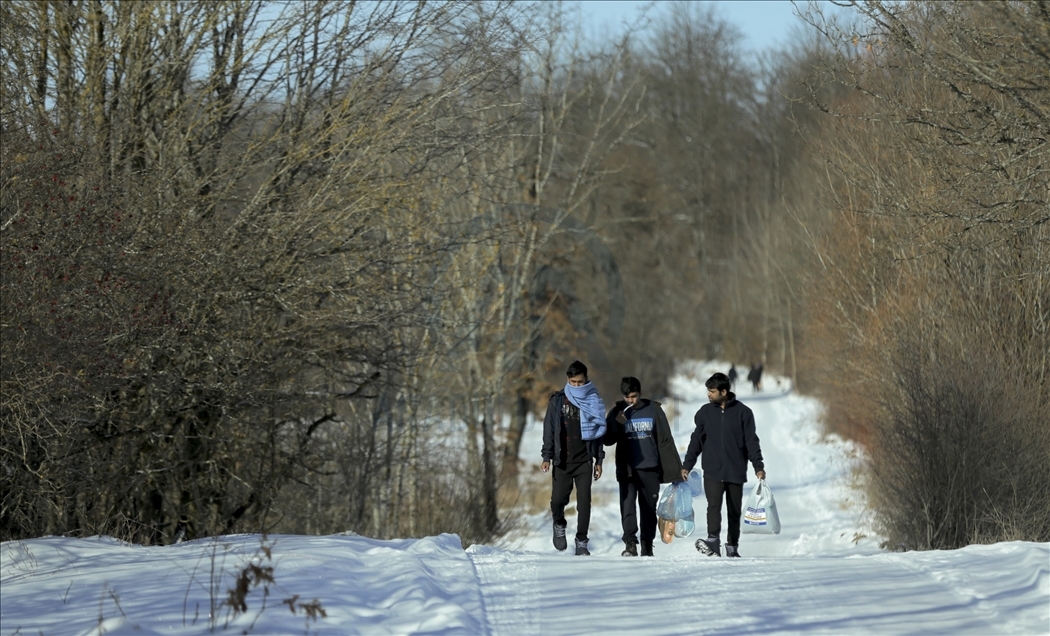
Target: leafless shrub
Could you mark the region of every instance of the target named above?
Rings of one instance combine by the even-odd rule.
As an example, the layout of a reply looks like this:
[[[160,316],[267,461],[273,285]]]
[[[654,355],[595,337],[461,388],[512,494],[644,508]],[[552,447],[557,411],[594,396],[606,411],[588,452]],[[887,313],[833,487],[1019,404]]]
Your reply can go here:
[[[1028,379],[1018,373],[1013,361],[988,354],[988,349],[971,347],[962,352],[943,334],[908,334],[898,331],[899,345],[886,372],[880,422],[873,435],[870,498],[890,547],[911,549],[958,548],[972,543],[1022,539],[1043,541],[1050,537],[1050,505],[1041,493],[1039,470],[1045,462],[1050,435],[1045,426],[1045,416],[1032,401],[1033,387]]]
[[[823,389],[840,427],[868,443],[872,453],[873,506],[892,547],[930,549],[1020,537],[1045,542],[1048,510],[1032,484],[1049,454],[1046,433],[1050,279],[1048,166],[1050,119],[1045,108],[1050,87],[1045,80],[1048,18],[1042,3],[871,3],[856,6],[866,22],[857,30],[828,29],[834,44],[822,70],[826,79],[851,89],[832,100],[814,99],[830,117],[815,144],[828,169],[826,195],[835,213],[823,219],[813,216],[821,287],[809,296],[807,329],[824,348],[810,363],[825,366]]]

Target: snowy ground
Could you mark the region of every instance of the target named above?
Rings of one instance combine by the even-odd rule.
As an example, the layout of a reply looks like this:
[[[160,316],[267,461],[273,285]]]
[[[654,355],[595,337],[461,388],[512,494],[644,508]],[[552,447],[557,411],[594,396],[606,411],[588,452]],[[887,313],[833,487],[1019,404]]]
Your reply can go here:
[[[164,547],[132,546],[108,538],[72,539],[53,537],[0,544],[0,634],[201,634],[213,632],[268,634],[742,634],[746,633],[895,634],[1050,634],[1050,545],[1018,542],[940,552],[885,553],[864,523],[859,495],[849,487],[854,448],[841,440],[821,440],[816,422],[820,404],[792,393],[773,378],[757,396],[743,386],[737,393],[755,412],[770,484],[776,498],[784,531],[778,536],[743,535],[740,560],[701,557],[692,546],[694,537],[656,545],[655,559],[623,558],[611,448],[606,475],[596,484],[590,558],[555,552],[550,543],[550,512],[529,517],[523,532],[494,546],[472,546],[464,552],[457,537],[445,535],[417,540],[380,541],[354,536],[270,536],[268,559],[257,535],[241,535]],[[666,401],[676,440],[683,454],[692,428],[692,414],[705,400],[702,382],[715,368],[699,365],[682,373],[672,386],[677,398]],[[236,575],[248,563],[273,568],[273,582],[248,594],[246,612],[233,615],[223,603]],[[522,455],[539,462],[539,430],[528,431]],[[316,599],[326,615],[312,620],[301,606]],[[701,500],[697,501],[698,534],[703,531]]]

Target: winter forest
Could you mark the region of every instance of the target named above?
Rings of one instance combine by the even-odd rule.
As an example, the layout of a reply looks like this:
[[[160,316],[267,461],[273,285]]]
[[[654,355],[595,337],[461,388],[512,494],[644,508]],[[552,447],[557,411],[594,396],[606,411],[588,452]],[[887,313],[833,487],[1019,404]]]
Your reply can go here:
[[[1050,2],[861,2],[831,16],[822,5],[797,5],[809,28],[781,50],[756,58],[745,54],[738,29],[704,4],[663,3],[607,39],[586,38],[570,5],[524,2],[467,2],[6,0],[0,11],[0,539],[104,535],[146,545],[233,533],[329,534],[349,530],[374,540],[456,533],[466,545],[491,541],[512,527],[538,450],[520,443],[575,358],[586,361],[603,396],[616,399],[621,375],[641,377],[648,395],[665,396],[676,365],[692,359],[760,363],[826,405],[822,426],[864,448],[863,476],[872,516],[889,550],[947,549],[1003,541],[1050,541],[1050,504],[1043,481],[1050,443]]]

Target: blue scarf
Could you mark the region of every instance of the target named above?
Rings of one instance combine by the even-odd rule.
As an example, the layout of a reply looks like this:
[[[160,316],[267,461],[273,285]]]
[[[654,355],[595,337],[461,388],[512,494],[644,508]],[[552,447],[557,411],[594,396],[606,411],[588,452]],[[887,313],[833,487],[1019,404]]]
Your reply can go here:
[[[571,403],[580,410],[581,433],[584,440],[593,440],[602,438],[606,431],[605,406],[603,401],[593,383],[589,381],[578,388],[567,383],[564,390],[565,394]]]

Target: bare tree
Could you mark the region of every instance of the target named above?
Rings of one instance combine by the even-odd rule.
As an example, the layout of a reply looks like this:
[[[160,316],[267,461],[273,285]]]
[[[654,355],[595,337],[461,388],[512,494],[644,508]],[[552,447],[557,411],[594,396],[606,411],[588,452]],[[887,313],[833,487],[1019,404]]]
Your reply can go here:
[[[452,101],[485,88],[520,43],[511,36],[506,5],[329,2],[270,6],[259,2],[135,3],[86,2],[4,4],[3,357],[4,534],[105,531],[141,541],[164,541],[183,517],[199,535],[250,528],[295,527],[299,501],[291,484],[306,484],[311,493],[337,464],[355,468],[339,492],[355,498],[339,505],[338,526],[383,534],[406,496],[400,468],[406,452],[403,388],[419,355],[436,264],[452,239],[434,230],[457,191],[437,196],[422,184],[439,181],[448,166],[440,162],[463,143]]]

